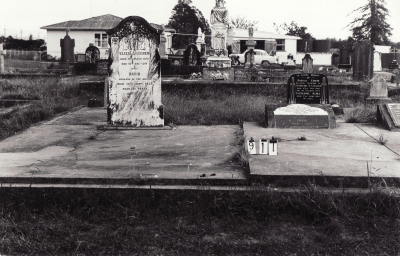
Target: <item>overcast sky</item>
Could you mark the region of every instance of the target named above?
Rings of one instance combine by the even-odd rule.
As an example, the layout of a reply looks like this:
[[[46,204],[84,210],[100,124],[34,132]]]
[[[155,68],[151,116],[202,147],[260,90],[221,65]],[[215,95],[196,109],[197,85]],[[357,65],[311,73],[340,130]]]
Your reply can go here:
[[[20,38],[22,29],[22,38],[27,38],[31,33],[34,39],[46,37],[46,30],[41,30],[40,27],[70,20],[80,20],[106,14],[110,14],[124,18],[128,16],[141,16],[151,23],[166,24],[171,14],[171,10],[178,1],[174,0],[0,0],[0,33]],[[278,24],[296,22],[301,26],[306,26],[311,34],[318,39],[324,39],[328,37],[345,39],[352,34],[346,26],[354,19],[353,10],[365,4],[368,0],[246,0],[226,0],[226,6],[231,17],[235,17],[239,15],[244,16],[251,20],[259,21],[257,30],[275,32],[273,25],[274,22]],[[387,21],[393,28],[391,40],[395,42],[400,42],[400,0],[386,0],[386,7],[391,11]],[[193,4],[201,11],[207,20],[209,20],[211,10],[215,5],[215,0],[192,0]]]

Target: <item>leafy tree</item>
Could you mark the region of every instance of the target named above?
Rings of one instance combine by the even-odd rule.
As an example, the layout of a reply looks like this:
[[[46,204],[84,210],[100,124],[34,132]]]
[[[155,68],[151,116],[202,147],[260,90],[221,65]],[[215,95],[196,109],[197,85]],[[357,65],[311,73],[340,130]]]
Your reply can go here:
[[[240,28],[247,29],[250,27],[256,27],[254,26],[258,24],[258,21],[251,21],[246,18],[246,17],[238,15],[237,17],[233,18],[231,16],[230,21],[230,25],[236,28]]]
[[[387,38],[392,35],[391,31],[392,29],[390,25],[386,22],[386,19],[389,14],[389,10],[385,6],[385,0],[368,0],[368,3],[356,9],[351,13],[358,12],[360,17],[356,17],[349,25],[353,34],[353,38],[357,41],[368,40],[377,45],[382,44],[389,44],[390,40]]]
[[[173,48],[185,48],[191,43],[195,43],[197,36],[199,27],[205,35],[211,35],[211,31],[210,26],[208,22],[204,17],[201,11],[196,8],[195,6],[191,6],[191,0],[178,0],[178,3],[174,7],[172,11],[172,15],[169,20],[167,26],[175,29],[177,33],[184,34],[187,35],[174,35],[173,40]],[[210,45],[211,40],[210,37],[206,37],[206,44]],[[187,34],[193,34],[191,36]]]
[[[308,28],[304,26],[298,26],[298,24],[296,22],[292,21],[290,25],[288,25],[285,23],[281,24],[283,25],[278,25],[275,23],[274,22],[274,27],[277,32],[278,33],[282,33],[282,31],[287,35],[296,36],[300,37],[303,39],[316,39],[309,33],[305,31],[308,29]]]
[[[33,37],[31,33],[29,36],[29,41],[32,41],[33,39]]]

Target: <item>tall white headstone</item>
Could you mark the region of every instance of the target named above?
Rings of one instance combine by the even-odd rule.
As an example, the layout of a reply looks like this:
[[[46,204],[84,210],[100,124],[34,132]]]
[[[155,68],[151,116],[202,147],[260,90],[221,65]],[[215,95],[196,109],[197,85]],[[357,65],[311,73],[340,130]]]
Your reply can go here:
[[[107,31],[110,39],[111,48],[109,60],[108,122],[113,125],[124,125],[137,127],[146,126],[164,126],[163,111],[163,106],[161,100],[161,86],[160,63],[160,57],[158,49],[161,31],[153,27],[143,18],[136,16],[130,16],[121,21],[115,28]]]

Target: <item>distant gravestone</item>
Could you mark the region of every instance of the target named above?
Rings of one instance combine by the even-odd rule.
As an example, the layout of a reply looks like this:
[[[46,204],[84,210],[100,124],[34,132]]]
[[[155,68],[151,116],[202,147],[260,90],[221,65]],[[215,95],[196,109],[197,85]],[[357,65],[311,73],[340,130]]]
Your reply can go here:
[[[387,98],[388,96],[387,81],[379,74],[375,76],[370,80],[370,97],[373,98]]]
[[[306,74],[295,74],[290,77],[288,81],[288,103],[295,104],[329,104],[329,90],[328,81],[326,76],[321,74],[313,74],[310,73]]]
[[[163,106],[161,100],[161,93],[160,56],[158,51],[159,41],[161,31],[153,27],[143,18],[136,16],[130,16],[121,21],[115,28],[107,31],[111,42],[109,79],[108,102],[108,122],[112,125],[120,125],[136,127],[149,126],[164,126],[163,111]]]
[[[302,60],[302,71],[306,73],[310,73],[313,72],[313,60],[310,55],[311,54],[306,54],[304,58]]]
[[[367,107],[371,107],[388,102],[392,101],[391,100],[388,96],[387,82],[383,77],[382,75],[378,74],[377,74],[369,81],[370,83],[370,95],[365,101]]]
[[[99,74],[104,75],[108,75],[108,60],[106,59],[104,60],[98,60],[96,63],[96,73]]]
[[[74,54],[75,40],[70,38],[70,37],[68,34],[69,30],[67,28],[66,32],[66,36],[62,39],[60,39],[61,55],[61,61],[67,63],[74,63],[75,61]]]
[[[247,68],[254,67],[255,59],[254,61],[255,51],[252,49],[251,49],[247,51],[245,55],[245,68]]]
[[[96,63],[100,58],[100,53],[99,49],[95,46],[94,45],[90,45],[85,51],[85,59],[87,63]]]
[[[183,65],[188,65],[192,66],[197,65],[201,65],[201,54],[196,45],[192,44],[190,44],[184,52],[183,55],[184,55],[183,60]]]

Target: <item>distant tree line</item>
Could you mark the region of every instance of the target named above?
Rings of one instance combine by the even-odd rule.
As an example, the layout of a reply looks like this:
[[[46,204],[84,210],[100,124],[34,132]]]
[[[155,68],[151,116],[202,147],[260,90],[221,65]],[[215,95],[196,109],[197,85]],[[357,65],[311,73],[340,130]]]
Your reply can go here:
[[[24,50],[33,51],[46,50],[42,48],[40,47],[43,46],[45,42],[43,39],[33,40],[14,39],[11,35],[6,38],[4,36],[0,36],[0,41],[4,43],[4,49],[9,49]],[[29,38],[32,39],[32,37]]]

